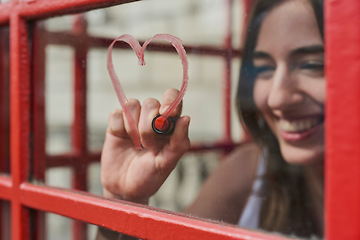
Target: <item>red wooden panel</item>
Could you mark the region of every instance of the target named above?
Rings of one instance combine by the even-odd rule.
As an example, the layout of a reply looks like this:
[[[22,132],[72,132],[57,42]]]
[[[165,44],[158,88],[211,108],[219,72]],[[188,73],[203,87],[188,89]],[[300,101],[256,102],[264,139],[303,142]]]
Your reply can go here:
[[[348,239],[360,239],[360,150],[359,146],[360,142],[360,83],[359,79],[360,73],[360,1],[356,0],[350,0],[346,1],[338,0],[326,0],[326,15],[325,20],[326,32],[325,36],[327,60],[326,58],[327,92],[327,104],[326,109],[327,113],[326,132],[326,224],[326,238],[329,240]]]

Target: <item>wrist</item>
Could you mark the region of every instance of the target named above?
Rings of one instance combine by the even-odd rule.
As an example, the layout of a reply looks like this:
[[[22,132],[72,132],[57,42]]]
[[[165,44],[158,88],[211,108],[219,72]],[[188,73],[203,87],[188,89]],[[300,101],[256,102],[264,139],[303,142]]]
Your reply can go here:
[[[149,201],[149,198],[131,198],[114,194],[107,190],[108,189],[103,188],[103,196],[107,198],[121,200],[127,201],[140,204],[147,205],[148,205]]]

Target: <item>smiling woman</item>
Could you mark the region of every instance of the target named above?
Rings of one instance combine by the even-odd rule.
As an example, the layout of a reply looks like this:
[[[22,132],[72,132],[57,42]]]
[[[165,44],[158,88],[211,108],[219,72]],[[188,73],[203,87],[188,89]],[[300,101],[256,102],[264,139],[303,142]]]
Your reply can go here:
[[[252,134],[255,143],[251,143],[234,150],[229,156],[206,181],[196,200],[184,211],[193,215],[237,224],[242,227],[257,228],[305,237],[323,236],[323,190],[325,77],[324,72],[324,50],[322,14],[323,4],[321,0],[259,0],[255,2],[253,13],[247,28],[237,96],[237,105],[240,117]],[[190,120],[189,116],[181,116],[181,109],[176,109],[172,115],[179,117],[173,135],[169,136],[156,136],[151,127],[151,119],[164,111],[164,107],[176,99],[178,91],[173,88],[165,92],[162,103],[154,99],[148,99],[142,105],[135,99],[127,102],[138,125],[143,149],[136,149],[131,140],[131,133],[121,110],[114,112],[111,116],[102,155],[102,181],[105,196],[141,203],[147,203],[149,199],[159,188],[174,168],[179,160],[189,147],[188,128]],[[110,238],[102,230],[98,237]]]
[[[293,163],[302,163],[322,160],[324,153],[324,126],[323,122],[325,95],[324,60],[323,41],[316,23],[315,15],[310,11],[311,7],[309,3],[288,2],[270,12],[266,17],[260,30],[257,45],[255,49],[253,61],[256,77],[254,89],[254,98],[257,107],[261,112],[271,130],[279,141],[282,155],[286,161]]]
[[[322,1],[291,0],[289,1],[259,1],[254,11],[254,19],[250,22],[239,84],[237,101],[240,109],[240,115],[257,142],[267,150],[267,168],[264,181],[266,185],[261,212],[261,226],[266,229],[305,235],[316,233],[322,236],[323,226],[323,186],[324,138],[324,115],[325,93],[324,60],[323,24],[322,15]]]

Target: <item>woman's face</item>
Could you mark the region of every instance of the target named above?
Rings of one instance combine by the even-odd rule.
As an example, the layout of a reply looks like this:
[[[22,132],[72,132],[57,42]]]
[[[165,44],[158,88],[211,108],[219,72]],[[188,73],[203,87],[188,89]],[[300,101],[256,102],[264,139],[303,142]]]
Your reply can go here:
[[[295,0],[284,2],[270,11],[262,23],[254,53],[253,61],[257,74],[254,89],[254,95],[255,103],[279,142],[282,155],[287,162],[295,164],[310,164],[324,159],[324,114],[325,92],[324,63],[324,47],[313,10],[309,2],[305,0]]]

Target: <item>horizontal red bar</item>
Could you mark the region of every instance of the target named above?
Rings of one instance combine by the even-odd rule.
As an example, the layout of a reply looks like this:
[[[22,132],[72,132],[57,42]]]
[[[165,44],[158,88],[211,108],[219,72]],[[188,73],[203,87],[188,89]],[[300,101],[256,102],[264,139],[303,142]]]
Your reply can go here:
[[[212,144],[199,143],[195,143],[191,144],[191,146],[189,152],[197,152],[215,150],[223,150],[227,151],[232,150],[236,147],[240,146],[249,142],[245,141],[247,142],[236,143],[228,141],[218,141],[220,142],[210,143]]]
[[[242,240],[285,240],[286,238],[280,236],[242,229],[232,226],[210,221],[206,221],[179,214],[130,203],[119,201],[112,201],[82,192],[66,190],[36,185],[24,182],[21,186],[21,202],[28,207],[47,212],[50,212],[93,224],[106,227],[110,229],[141,238],[158,240],[163,239],[181,240],[184,239],[231,240],[235,239]]]
[[[12,183],[11,178],[6,176],[0,175],[0,199],[5,200],[11,200],[12,196]]]
[[[85,155],[74,153],[67,153],[69,154],[51,155],[46,157],[46,167],[49,168],[53,167],[72,166],[77,162],[78,162],[82,159],[85,165],[84,161],[88,163],[99,162],[101,157],[101,153],[92,153]],[[220,142],[215,142],[207,144],[201,143],[195,143],[191,145],[189,152],[215,151],[224,150],[228,151],[247,142],[238,143],[219,141]]]
[[[17,6],[19,14],[23,17],[32,19],[37,18],[37,19],[42,18],[58,16],[58,15],[71,14],[83,12],[94,9],[103,8],[121,4],[137,1],[138,0],[60,0],[46,0],[44,1],[40,0],[36,0],[28,1],[22,0]]]
[[[0,25],[5,25],[9,24],[10,14],[12,12],[14,5],[12,1],[11,2],[1,3],[0,6]]]
[[[68,153],[70,154],[57,155],[51,156],[47,156],[46,161],[46,166],[47,168],[51,167],[70,166],[76,165],[76,163],[80,161],[82,158],[82,163],[100,162],[101,153],[87,154],[88,155],[74,154]]]
[[[47,32],[46,37],[48,44],[61,45],[71,45],[76,46],[79,42],[79,36],[73,33],[69,32]],[[201,45],[197,45],[196,47],[188,45],[184,45],[185,50],[189,54],[202,55],[226,56],[230,53],[228,49],[212,46]],[[96,48],[108,48],[111,43],[114,39],[102,37],[89,36],[87,40],[87,44],[91,47]],[[165,52],[172,52],[176,53],[176,51],[170,44],[152,43],[146,49],[150,51]],[[119,48],[130,49],[129,45],[125,43],[120,42],[115,45],[115,48]],[[232,56],[236,57],[240,57],[242,50],[232,49]],[[143,44],[143,42],[140,43]]]

